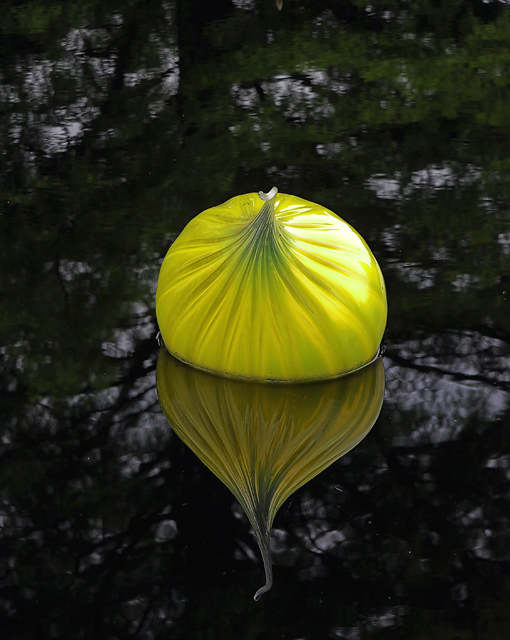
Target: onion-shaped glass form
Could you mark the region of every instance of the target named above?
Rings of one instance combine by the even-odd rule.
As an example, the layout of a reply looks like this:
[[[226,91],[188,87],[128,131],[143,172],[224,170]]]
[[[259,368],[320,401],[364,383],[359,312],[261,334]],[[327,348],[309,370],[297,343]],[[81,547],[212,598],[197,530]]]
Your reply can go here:
[[[334,380],[309,384],[275,385],[248,382],[209,374],[183,364],[161,349],[157,366],[157,390],[162,409],[175,432],[213,473],[230,489],[249,518],[262,554],[267,582],[255,595],[256,600],[272,586],[272,567],[270,555],[270,530],[276,513],[286,499],[300,487],[350,450],[366,436],[379,415],[384,395],[384,371],[382,357],[354,374]]]
[[[274,187],[268,195],[252,193],[235,197],[221,205],[207,210],[191,220],[168,251],[161,268],[156,295],[156,310],[159,327],[167,350],[179,359],[201,369],[239,378],[278,381],[307,381],[334,378],[356,370],[375,359],[385,329],[387,314],[386,292],[382,273],[368,245],[351,226],[328,209],[294,196],[278,193]]]

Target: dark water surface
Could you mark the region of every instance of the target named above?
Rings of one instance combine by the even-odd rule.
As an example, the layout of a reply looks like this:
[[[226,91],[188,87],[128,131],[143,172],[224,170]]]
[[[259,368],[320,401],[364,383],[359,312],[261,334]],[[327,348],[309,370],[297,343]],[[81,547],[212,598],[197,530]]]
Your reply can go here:
[[[285,1],[280,13],[271,0],[169,1],[3,0],[0,24],[0,627],[2,639],[254,639],[322,640],[331,638],[504,639],[510,632],[510,55],[510,6],[505,1]],[[277,516],[273,542],[275,586],[256,604],[251,597],[263,581],[259,553],[248,523],[230,493],[173,434],[162,413],[155,393],[156,340],[154,293],[161,258],[186,222],[202,210],[241,193],[273,186],[319,203],[340,214],[365,237],[381,265],[388,289],[389,317],[385,338],[386,398],[377,425],[356,448],[293,495]]]

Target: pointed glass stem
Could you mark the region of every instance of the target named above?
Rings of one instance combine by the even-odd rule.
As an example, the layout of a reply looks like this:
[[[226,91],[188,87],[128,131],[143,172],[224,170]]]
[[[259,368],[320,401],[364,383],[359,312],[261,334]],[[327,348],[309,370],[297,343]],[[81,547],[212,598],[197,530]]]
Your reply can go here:
[[[273,186],[271,190],[266,194],[264,192],[260,191],[258,193],[259,198],[264,201],[267,201],[272,199],[277,195],[278,191],[277,187]]]
[[[266,581],[265,585],[258,589],[254,596],[254,600],[258,601],[262,595],[271,589],[273,584],[273,578],[270,545],[270,529],[269,529],[262,535],[256,531],[256,535],[263,561]]]

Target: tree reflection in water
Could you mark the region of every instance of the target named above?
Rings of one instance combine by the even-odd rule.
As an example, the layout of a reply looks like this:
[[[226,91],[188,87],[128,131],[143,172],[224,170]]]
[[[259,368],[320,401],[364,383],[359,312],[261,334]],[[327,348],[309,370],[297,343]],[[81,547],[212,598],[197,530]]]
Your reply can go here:
[[[369,636],[507,638],[509,630],[509,383],[510,181],[508,135],[508,8],[504,2],[415,3],[285,2],[280,13],[271,2],[161,2],[34,2],[7,2],[0,23],[0,298],[0,425],[1,433],[0,626],[8,639],[125,637],[362,638]],[[156,356],[153,296],[162,253],[188,220],[210,204],[276,183],[282,190],[322,204],[344,216],[366,238],[386,276],[390,314],[386,336],[386,400],[377,424],[361,444],[297,492],[275,519],[273,557],[276,579],[273,591],[255,606],[250,597],[260,574],[255,545],[243,516],[232,509],[232,496],[169,431],[158,406],[155,387]]]

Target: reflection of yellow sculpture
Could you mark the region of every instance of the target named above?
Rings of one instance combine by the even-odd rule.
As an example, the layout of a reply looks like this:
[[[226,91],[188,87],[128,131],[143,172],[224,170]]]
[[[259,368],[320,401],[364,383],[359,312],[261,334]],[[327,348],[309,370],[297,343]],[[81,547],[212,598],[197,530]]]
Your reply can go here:
[[[202,369],[239,378],[287,381],[307,381],[337,377],[366,365],[376,356],[386,324],[387,308],[384,280],[376,260],[365,242],[353,228],[332,212],[320,206],[297,197],[278,193],[275,187],[268,195],[251,193],[236,197],[219,206],[204,211],[189,223],[168,251],[161,268],[156,295],[156,309],[159,327],[168,351],[181,360]]]
[[[157,364],[157,386],[160,403],[167,418],[176,433],[215,475],[219,477],[233,493],[249,518],[262,553],[266,575],[266,585],[255,594],[255,600],[272,586],[272,572],[269,547],[270,531],[275,514],[283,503],[292,493],[351,449],[366,435],[379,415],[384,393],[384,371],[381,357],[360,371],[337,380],[310,384],[272,385],[239,381],[211,375],[189,367],[162,350]]]

